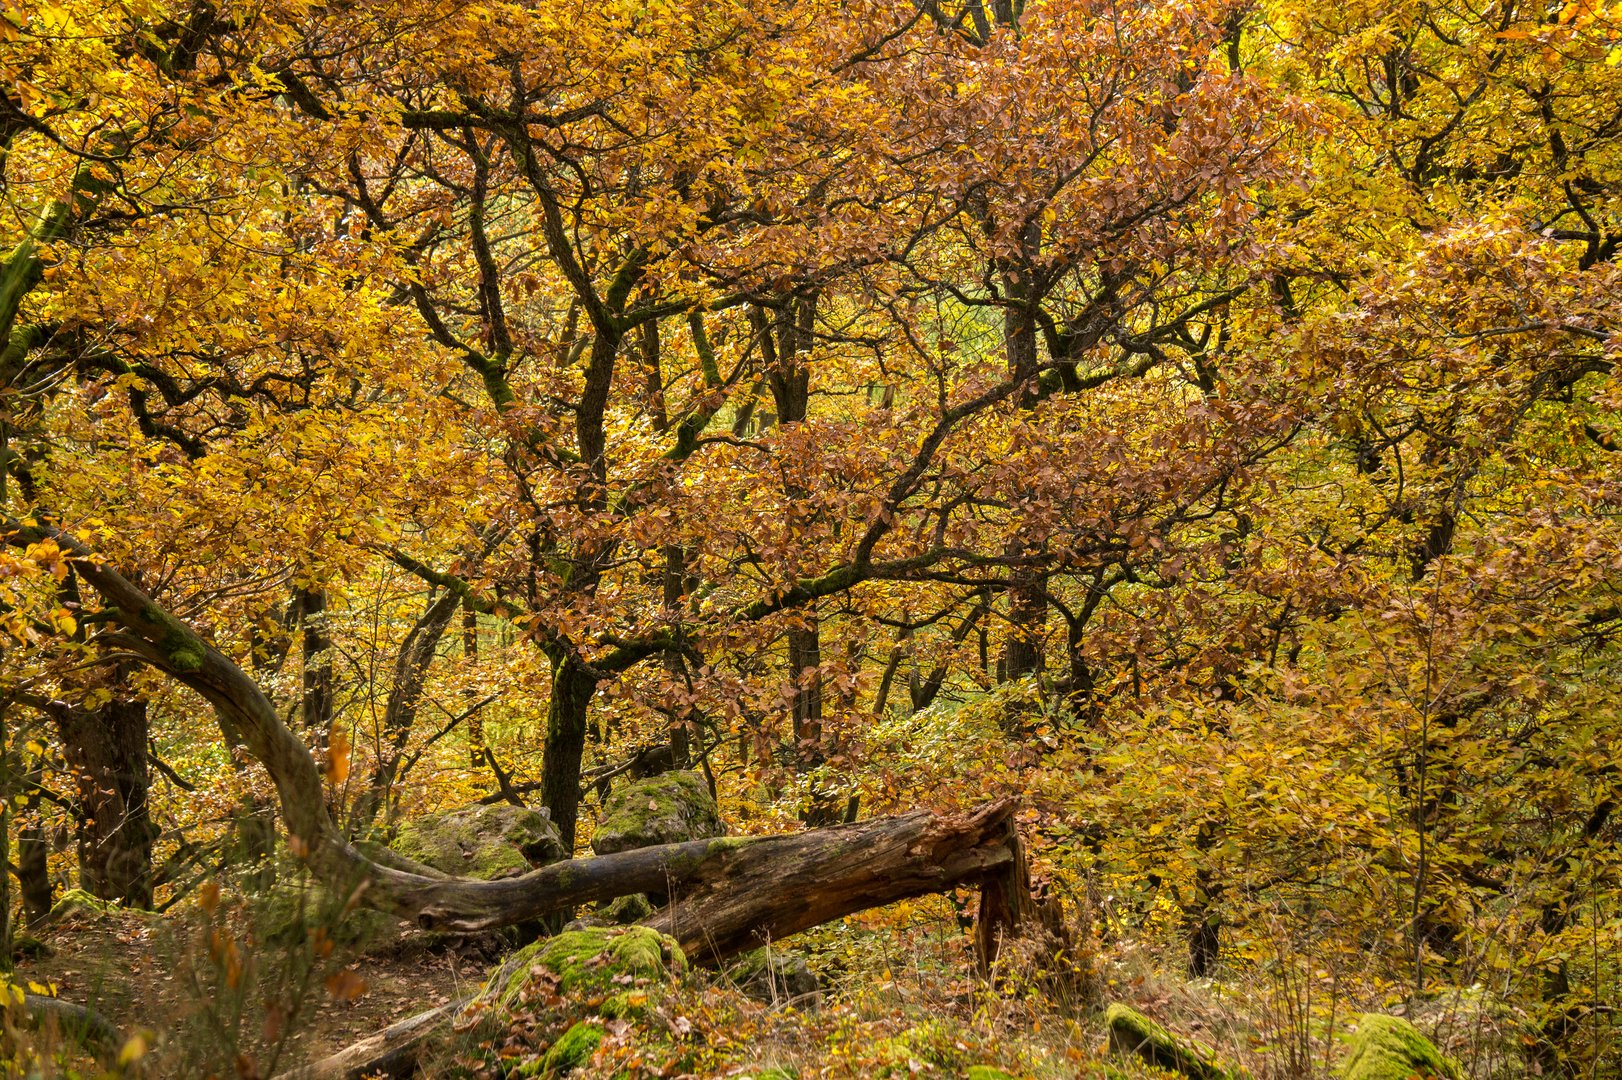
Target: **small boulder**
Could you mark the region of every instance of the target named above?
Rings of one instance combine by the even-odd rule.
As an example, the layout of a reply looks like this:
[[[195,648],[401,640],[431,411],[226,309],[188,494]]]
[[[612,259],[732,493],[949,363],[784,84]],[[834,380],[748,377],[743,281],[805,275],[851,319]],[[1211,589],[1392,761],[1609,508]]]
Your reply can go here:
[[[603,920],[612,925],[632,925],[651,917],[654,911],[653,905],[645,894],[638,893],[620,897],[599,907],[598,914]]]
[[[1341,1070],[1342,1080],[1460,1080],[1459,1066],[1447,1058],[1407,1020],[1383,1014],[1369,1013],[1362,1016],[1352,1039],[1350,1052]]]
[[[543,813],[510,805],[481,805],[431,814],[403,823],[390,848],[403,857],[447,874],[488,879],[519,876],[536,867],[563,859],[567,855],[555,827]]]
[[[727,975],[742,992],[755,999],[769,1004],[786,1001],[799,1001],[813,998],[820,993],[821,985],[802,953],[791,950],[760,948],[744,954],[727,967]]]
[[[1013,1075],[993,1066],[981,1065],[969,1066],[966,1076],[966,1080],[1015,1080]]]
[[[92,921],[101,918],[118,907],[117,901],[104,901],[85,890],[76,888],[65,891],[48,913],[48,921],[53,923],[69,919]]]
[[[1143,1014],[1117,1002],[1109,1006],[1105,1015],[1111,1049],[1118,1054],[1134,1054],[1150,1065],[1183,1074],[1193,1080],[1231,1080],[1231,1073],[1219,1065],[1213,1050],[1193,1040],[1177,1037]]]
[[[579,992],[588,996],[616,993],[638,979],[658,983],[672,980],[687,971],[687,961],[677,941],[646,927],[613,928],[596,927],[562,932],[554,938],[542,939],[518,951],[492,973],[489,988],[503,1007],[516,1004],[536,967],[545,970],[557,979],[558,989],[565,993]]]
[[[703,778],[691,770],[679,770],[622,785],[607,800],[592,841],[593,850],[599,856],[650,846],[724,836],[726,829]]]

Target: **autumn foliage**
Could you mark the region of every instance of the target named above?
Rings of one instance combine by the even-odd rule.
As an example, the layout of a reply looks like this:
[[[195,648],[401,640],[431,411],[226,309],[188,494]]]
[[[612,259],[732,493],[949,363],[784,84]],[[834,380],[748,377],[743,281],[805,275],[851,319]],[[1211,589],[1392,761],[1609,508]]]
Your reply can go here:
[[[389,837],[403,820],[487,798],[546,808],[566,848],[582,853],[618,765],[653,748],[702,773],[739,830],[759,833],[1015,798],[1037,882],[1103,947],[1150,947],[1165,968],[1236,983],[1288,967],[1319,998],[1422,1002],[1470,986],[1513,1015],[1526,1070],[1601,1077],[1622,1066],[1614,1024],[1622,969],[1622,602],[1622,383],[1622,6],[1183,0],[629,0],[573,1],[25,0],[0,12],[0,502],[0,666],[6,835],[19,920],[42,916],[68,878],[103,900],[187,908],[201,880],[252,890],[277,860]],[[262,712],[231,710],[251,686]]]

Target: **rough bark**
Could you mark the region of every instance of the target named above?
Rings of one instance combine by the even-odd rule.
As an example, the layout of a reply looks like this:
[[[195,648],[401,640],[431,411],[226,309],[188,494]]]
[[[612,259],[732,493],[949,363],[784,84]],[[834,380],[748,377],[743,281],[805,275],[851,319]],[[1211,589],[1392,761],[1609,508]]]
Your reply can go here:
[[[301,715],[307,736],[318,753],[324,752],[328,744],[333,717],[333,682],[332,643],[327,631],[326,594],[323,589],[301,589],[296,592],[294,602],[298,608],[302,628]]]
[[[96,897],[147,909],[152,903],[151,851],[153,831],[148,812],[149,779],[147,706],[144,700],[115,697],[93,710],[58,702],[49,710],[59,729],[66,757],[76,776],[78,792],[78,858],[81,887]]]
[[[580,779],[587,732],[589,707],[597,686],[597,678],[570,655],[555,659],[553,682],[549,703],[542,766],[542,798],[566,851],[573,852],[581,793]]]
[[[676,938],[693,961],[712,965],[738,953],[861,910],[969,883],[984,887],[976,935],[982,971],[990,971],[1000,948],[1010,937],[1041,929],[1063,941],[1056,909],[1031,897],[1028,871],[1012,817],[1013,804],[1001,801],[955,817],[922,811],[850,825],[764,838],[707,840],[635,850],[573,863],[558,863],[513,882],[533,881],[537,888],[509,890],[515,896],[540,892],[540,882],[582,896],[608,896],[661,879],[667,880],[673,901],[644,923]],[[460,1002],[413,1016],[312,1065],[283,1075],[277,1080],[353,1080],[370,1075],[409,1075],[426,1040],[468,1003]]]
[[[709,847],[702,860],[690,868],[672,863],[671,903],[647,923],[677,939],[692,959],[709,963],[865,909],[966,884],[999,881],[1018,861],[1018,842],[1012,820],[1012,804],[999,801],[958,817],[924,811],[792,834],[754,839],[731,839],[674,845],[670,849]]]

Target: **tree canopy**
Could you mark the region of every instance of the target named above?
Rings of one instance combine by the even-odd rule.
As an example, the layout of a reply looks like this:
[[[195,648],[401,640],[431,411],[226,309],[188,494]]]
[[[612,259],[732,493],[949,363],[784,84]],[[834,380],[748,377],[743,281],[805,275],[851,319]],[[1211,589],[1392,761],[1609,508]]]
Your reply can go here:
[[[1622,939],[1619,738],[1622,153],[1622,8],[1593,4],[1243,0],[612,0],[598,4],[520,0],[27,0],[0,13],[0,482],[0,664],[6,840],[25,920],[49,911],[58,877],[135,908],[195,904],[198,885],[256,887],[287,857],[424,926],[474,929],[612,896],[542,892],[438,874],[379,852],[406,821],[482,800],[544,809],[566,854],[584,854],[611,792],[651,758],[699,772],[724,812],[753,834],[1012,800],[1039,893],[1066,899],[1100,942],[1155,941],[1199,977],[1298,957],[1371,995],[1479,986],[1521,1018],[1527,1060],[1545,1075],[1604,1075],[1622,1060],[1614,1030]],[[72,830],[76,852],[46,851],[56,828]]]

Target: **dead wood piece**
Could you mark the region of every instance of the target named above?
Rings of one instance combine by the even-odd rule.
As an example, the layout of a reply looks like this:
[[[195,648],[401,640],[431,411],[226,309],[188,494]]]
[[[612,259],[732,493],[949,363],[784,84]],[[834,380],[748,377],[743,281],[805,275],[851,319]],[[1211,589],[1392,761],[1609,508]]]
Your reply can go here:
[[[29,993],[24,995],[23,1008],[35,1025],[43,1027],[53,1025],[63,1035],[78,1045],[104,1059],[116,1056],[124,1044],[124,1035],[112,1021],[96,1010],[57,998]]]
[[[359,1080],[363,1077],[401,1078],[415,1075],[423,1046],[442,1025],[451,1021],[472,999],[447,1004],[402,1020],[319,1061],[278,1075],[274,1080]]]
[[[926,811],[751,841],[710,841],[721,849],[670,886],[673,902],[646,923],[676,938],[694,961],[711,963],[859,911],[963,885],[977,885],[1000,874],[1017,857],[1010,801],[989,804],[964,815],[939,815]]]

